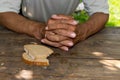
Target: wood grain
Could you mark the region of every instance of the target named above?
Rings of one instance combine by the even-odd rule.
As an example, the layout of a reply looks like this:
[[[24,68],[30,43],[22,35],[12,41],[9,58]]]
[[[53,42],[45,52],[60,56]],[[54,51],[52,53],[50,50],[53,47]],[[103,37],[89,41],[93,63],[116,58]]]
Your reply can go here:
[[[52,55],[48,58],[50,61],[50,66],[46,68],[45,67],[41,67],[30,65],[25,64],[22,59],[21,57],[23,52],[24,52],[23,47],[23,45],[28,44],[32,42],[36,42],[40,44],[40,42],[33,38],[23,34],[19,34],[5,29],[0,29],[0,80],[120,80],[120,28],[106,28],[100,32],[77,44],[73,47],[68,52],[62,51],[58,49],[48,46],[49,47],[53,49],[55,51],[53,55]]]

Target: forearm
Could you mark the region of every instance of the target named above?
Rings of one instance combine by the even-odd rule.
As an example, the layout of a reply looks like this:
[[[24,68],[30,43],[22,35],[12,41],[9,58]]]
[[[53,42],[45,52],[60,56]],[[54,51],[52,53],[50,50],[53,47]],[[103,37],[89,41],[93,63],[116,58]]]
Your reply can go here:
[[[37,26],[41,27],[41,30],[44,24],[33,21],[30,20],[16,13],[12,12],[6,12],[4,13],[0,13],[0,25],[7,27],[7,28],[12,30],[16,32],[23,33],[27,34],[31,36],[34,36],[33,31],[34,33],[34,29],[32,28],[37,27],[39,27]]]
[[[104,28],[107,21],[108,21],[109,15],[109,14],[100,13],[96,13],[91,16],[90,17],[88,20],[89,21],[87,21],[83,24],[87,25],[86,27],[87,31],[86,29],[87,33],[86,31],[86,37],[87,37],[99,31]]]
[[[25,18],[16,13],[10,12],[6,12],[4,13],[0,13],[0,25],[1,25],[10,29],[14,31],[22,33],[26,32],[24,29],[24,27],[28,27],[29,25],[27,22],[29,21]]]

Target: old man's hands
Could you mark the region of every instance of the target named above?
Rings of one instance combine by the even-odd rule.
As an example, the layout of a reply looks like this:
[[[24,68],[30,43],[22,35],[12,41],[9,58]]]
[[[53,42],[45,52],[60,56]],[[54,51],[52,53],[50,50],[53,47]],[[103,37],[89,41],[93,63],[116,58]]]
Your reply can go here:
[[[85,32],[81,31],[80,30],[80,26],[78,26],[78,22],[71,17],[72,16],[58,15],[54,15],[50,18],[52,19],[49,19],[47,27],[46,26],[45,38],[40,41],[42,42],[49,45],[56,47],[57,47],[63,50],[68,51],[70,47],[71,47],[76,43],[81,40],[84,40],[83,33]]]

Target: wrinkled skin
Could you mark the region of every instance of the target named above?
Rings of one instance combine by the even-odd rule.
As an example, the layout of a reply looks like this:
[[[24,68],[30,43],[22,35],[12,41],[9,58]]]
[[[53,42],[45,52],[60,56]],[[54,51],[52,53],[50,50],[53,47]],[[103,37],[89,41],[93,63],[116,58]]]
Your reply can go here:
[[[78,31],[76,31],[78,23],[75,19],[70,16],[60,15],[53,15],[52,17],[48,22],[48,24],[46,28],[45,38],[41,40],[43,43],[48,44],[52,46],[57,47],[64,50],[68,51],[68,48],[73,46],[75,43],[74,41],[77,41],[75,40],[76,38],[76,32]]]
[[[49,45],[56,47],[57,47],[63,50],[68,51],[70,47],[74,46],[76,43],[86,39],[86,38],[95,33],[99,31],[104,28],[104,24],[106,23],[108,19],[108,15],[106,14],[101,13],[97,13],[93,15],[92,15],[87,22],[86,22],[82,24],[80,24],[70,16],[64,15],[53,15],[49,20],[47,25],[44,39],[41,40],[41,42],[42,42]],[[99,19],[97,22],[96,17],[99,16],[98,19]]]

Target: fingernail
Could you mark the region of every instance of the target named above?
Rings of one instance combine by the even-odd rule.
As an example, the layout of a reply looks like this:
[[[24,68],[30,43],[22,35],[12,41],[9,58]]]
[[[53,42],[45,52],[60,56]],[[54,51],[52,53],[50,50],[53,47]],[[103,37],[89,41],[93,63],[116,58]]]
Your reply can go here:
[[[74,20],[72,23],[73,25],[77,25],[79,22]]]
[[[70,50],[66,47],[64,47],[64,50],[66,51]]]
[[[48,30],[48,26],[47,27],[46,25],[45,30]]]
[[[71,35],[72,38],[75,38],[76,36],[75,32],[74,34],[73,32]]]
[[[44,40],[43,39],[40,41],[44,43]]]
[[[67,44],[70,46],[73,46],[73,43],[71,42]]]
[[[53,18],[58,16],[55,14],[52,15]]]

